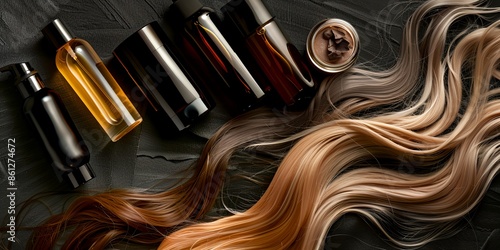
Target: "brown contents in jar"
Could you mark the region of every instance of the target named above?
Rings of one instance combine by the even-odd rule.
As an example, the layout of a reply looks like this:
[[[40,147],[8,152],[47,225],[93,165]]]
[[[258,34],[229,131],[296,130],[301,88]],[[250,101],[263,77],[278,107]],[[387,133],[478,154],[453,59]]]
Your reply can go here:
[[[353,52],[353,44],[352,37],[343,29],[339,27],[333,26],[329,26],[318,32],[315,38],[314,47],[314,51],[318,59],[319,59],[325,63],[334,64],[341,64],[347,61],[351,56]]]

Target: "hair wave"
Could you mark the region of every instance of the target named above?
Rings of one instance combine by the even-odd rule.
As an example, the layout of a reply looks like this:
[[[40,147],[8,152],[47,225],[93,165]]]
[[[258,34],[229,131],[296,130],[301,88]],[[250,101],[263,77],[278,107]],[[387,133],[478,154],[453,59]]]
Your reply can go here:
[[[131,190],[115,190],[78,198],[64,213],[54,216],[35,229],[32,239],[33,249],[51,249],[62,236],[64,249],[100,249],[119,242],[160,245],[161,249],[320,249],[330,226],[345,213],[357,213],[370,220],[396,245],[402,247],[418,247],[454,229],[459,220],[478,204],[500,167],[500,91],[498,83],[500,76],[500,21],[494,21],[487,25],[478,25],[491,14],[499,15],[500,9],[487,7],[482,1],[462,0],[431,0],[422,4],[409,19],[404,30],[399,58],[391,68],[379,71],[355,67],[342,74],[326,77],[308,108],[304,112],[283,114],[267,109],[259,109],[233,119],[220,128],[207,143],[194,168],[194,175],[184,183],[161,193],[135,192]],[[218,198],[233,156],[245,150],[255,150],[255,157],[264,159],[277,170],[261,198],[248,209],[216,220],[204,221]],[[410,156],[418,172],[409,174],[397,169]]]

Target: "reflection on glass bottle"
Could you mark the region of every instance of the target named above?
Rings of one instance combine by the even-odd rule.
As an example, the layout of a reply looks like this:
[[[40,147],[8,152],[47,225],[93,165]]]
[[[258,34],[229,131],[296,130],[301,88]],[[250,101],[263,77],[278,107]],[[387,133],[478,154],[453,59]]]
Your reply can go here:
[[[74,188],[75,188],[87,182],[95,177],[94,173],[89,163],[90,155],[88,148],[78,131],[58,94],[51,89],[45,87],[37,71],[32,68],[29,63],[20,63],[6,66],[0,69],[1,72],[8,71],[14,75],[17,88],[24,99],[24,105],[23,109],[26,117],[39,134],[58,174]]]
[[[221,28],[221,23],[215,12],[209,8],[205,7],[197,0],[175,0],[171,8],[171,13],[177,20],[174,25],[183,27],[176,27],[179,33],[183,33],[188,37],[190,42],[196,46],[208,60],[212,66],[220,76],[224,82],[224,95],[237,101],[243,110],[247,110],[253,106],[271,90],[266,81],[258,81],[233,49],[226,39]],[[179,23],[179,19],[184,21]]]
[[[310,72],[306,65],[303,61],[299,52],[293,44],[289,43],[274,19],[265,6],[260,0],[234,0],[223,6],[222,11],[228,21],[228,26],[232,27],[239,35],[242,39],[241,42],[245,43],[246,47],[270,81],[273,87],[287,105],[291,105],[299,100],[304,91],[314,87],[314,82]]]
[[[126,134],[142,122],[142,118],[113,77],[89,43],[82,39],[74,38],[69,33],[60,21],[57,19],[43,29],[44,35],[53,42],[58,49],[56,56],[56,66],[108,135],[112,141],[117,141]]]
[[[183,130],[188,127],[196,120],[208,113],[213,106],[212,99],[201,90],[192,76],[182,66],[179,61],[173,54],[169,45],[169,41],[159,24],[155,21],[143,27],[129,37],[116,48],[113,53],[123,67],[157,113],[161,115],[166,114],[169,119],[179,131]]]

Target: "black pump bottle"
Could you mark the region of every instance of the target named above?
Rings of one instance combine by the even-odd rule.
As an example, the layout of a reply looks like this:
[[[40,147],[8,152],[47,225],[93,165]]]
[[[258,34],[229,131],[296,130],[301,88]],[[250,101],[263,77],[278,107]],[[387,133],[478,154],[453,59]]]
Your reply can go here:
[[[71,187],[76,188],[96,177],[89,163],[90,155],[88,148],[77,130],[66,109],[59,95],[51,89],[45,87],[42,80],[37,71],[32,68],[28,62],[23,63],[13,64],[0,68],[0,72],[10,72],[15,78],[15,83],[20,93],[24,99],[24,105],[23,109],[26,117],[38,132],[53,162],[53,166],[60,177],[69,183]]]

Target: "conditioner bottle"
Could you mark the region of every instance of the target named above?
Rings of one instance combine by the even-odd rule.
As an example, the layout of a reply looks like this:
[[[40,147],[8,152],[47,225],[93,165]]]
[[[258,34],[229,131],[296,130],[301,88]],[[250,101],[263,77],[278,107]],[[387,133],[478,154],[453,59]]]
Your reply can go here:
[[[24,105],[23,109],[27,118],[39,134],[43,142],[45,147],[53,162],[53,166],[62,178],[75,188],[87,182],[95,177],[94,173],[89,163],[90,155],[88,148],[70,117],[58,94],[51,89],[45,87],[38,73],[31,67],[29,63],[20,63],[7,66],[0,69],[3,72],[10,72],[15,76],[17,88],[24,99]]]
[[[241,111],[245,111],[257,105],[270,89],[267,83],[260,81],[251,72],[246,65],[235,51],[226,38],[226,34],[222,26],[222,23],[216,13],[211,9],[203,5],[197,0],[174,0],[173,4],[170,8],[170,14],[177,21],[173,22],[174,28],[179,34],[187,37],[187,41],[194,45],[208,61],[210,66],[215,70],[222,80],[222,82],[215,82],[220,86],[210,86],[212,90],[220,88],[219,95],[224,95],[223,99],[229,98],[234,100]]]
[[[279,95],[284,103],[288,105],[294,105],[303,98],[306,93],[311,92],[314,86],[314,82],[311,74],[307,66],[303,61],[301,55],[295,46],[289,42],[279,27],[274,18],[261,0],[232,0],[221,8],[228,26],[234,31],[232,33],[238,43],[245,44],[246,49],[250,52],[255,59],[275,90]]]

